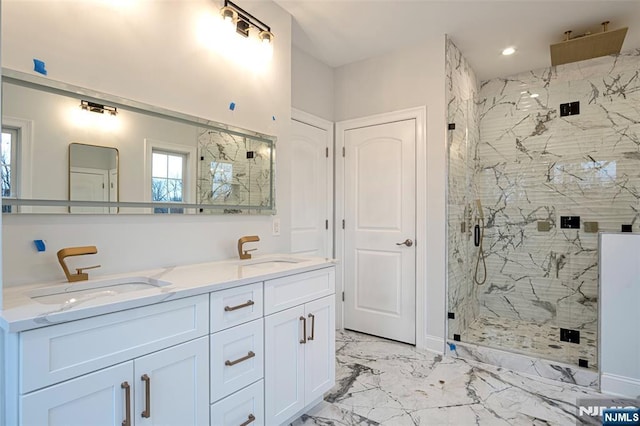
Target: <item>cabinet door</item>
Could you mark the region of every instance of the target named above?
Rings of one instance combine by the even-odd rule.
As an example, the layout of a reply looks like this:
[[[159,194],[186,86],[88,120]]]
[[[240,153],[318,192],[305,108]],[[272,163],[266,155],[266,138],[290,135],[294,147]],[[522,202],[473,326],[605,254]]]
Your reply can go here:
[[[209,425],[209,388],[208,384],[209,368],[208,337],[204,337],[139,358],[134,361],[134,373],[136,393],[134,418],[136,426],[145,425]]]
[[[127,390],[121,386],[126,382],[129,386],[129,408],[133,411],[133,362],[129,361],[124,363],[73,379],[66,382],[21,396],[21,425],[26,426],[84,426],[88,425],[97,426],[121,426],[127,417],[126,408]]]
[[[307,343],[305,347],[305,405],[321,396],[335,384],[335,297],[331,295],[305,304],[305,312],[307,319]]]
[[[304,306],[297,306],[287,310],[265,317],[265,423],[269,425],[281,424],[295,414],[304,407],[304,343],[300,343],[305,338],[305,330],[303,325],[304,313]]]

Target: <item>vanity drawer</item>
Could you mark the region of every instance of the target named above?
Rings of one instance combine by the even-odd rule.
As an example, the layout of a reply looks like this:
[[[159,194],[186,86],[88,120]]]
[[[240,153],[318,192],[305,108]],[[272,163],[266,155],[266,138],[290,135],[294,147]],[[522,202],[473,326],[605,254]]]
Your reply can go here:
[[[249,425],[253,426],[264,425],[264,396],[263,381],[261,380],[216,403],[211,405],[210,422],[210,426],[228,426]]]
[[[263,284],[260,282],[254,284],[246,285],[216,292],[210,293],[211,319],[210,329],[212,333],[221,330],[263,317]]]
[[[263,334],[263,320],[260,319],[212,334],[210,338],[210,386],[211,402],[214,402],[262,378],[263,374],[264,357]]]
[[[65,323],[24,332],[20,334],[20,363],[21,393],[25,393],[143,355],[174,345],[207,335],[209,323],[209,306],[208,295],[200,295]]]
[[[264,285],[265,299],[265,316],[277,312],[335,293],[335,269],[332,267],[309,272],[284,277],[266,281]]]

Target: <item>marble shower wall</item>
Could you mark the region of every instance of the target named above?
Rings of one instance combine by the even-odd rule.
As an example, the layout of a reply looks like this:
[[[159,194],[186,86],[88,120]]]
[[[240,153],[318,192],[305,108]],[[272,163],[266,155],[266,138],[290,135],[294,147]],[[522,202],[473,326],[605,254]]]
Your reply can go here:
[[[613,57],[607,57],[528,72],[505,78],[498,78],[482,83],[478,97],[480,141],[477,159],[467,158],[466,169],[478,167],[473,181],[477,182],[487,222],[484,242],[488,272],[487,284],[477,288],[481,316],[529,321],[597,333],[598,306],[598,234],[585,232],[584,221],[597,222],[600,231],[619,231],[622,224],[631,224],[635,233],[640,230],[640,49]],[[455,222],[460,216],[450,205],[450,213],[458,215],[450,219],[449,285],[451,298],[452,279],[459,280],[468,269],[467,264],[459,264],[456,247],[468,245],[456,241]],[[464,182],[450,176],[460,168],[464,160],[454,151],[452,142],[449,186],[452,205],[462,198]],[[560,117],[560,103],[580,101],[580,114]],[[581,216],[580,229],[560,229],[560,216]],[[550,231],[538,231],[538,221],[549,222]],[[460,258],[471,260],[467,253],[460,253]]]
[[[461,334],[478,316],[478,305],[475,286],[471,276],[471,271],[475,249],[472,245],[470,219],[473,213],[470,209],[470,200],[476,198],[477,190],[474,177],[477,169],[477,152],[479,137],[478,113],[475,100],[478,90],[477,80],[473,71],[453,42],[447,37],[446,46],[447,105],[448,123],[455,123],[455,129],[448,131],[448,307],[448,311],[455,313],[455,319],[448,319],[448,337],[453,339],[453,334]]]

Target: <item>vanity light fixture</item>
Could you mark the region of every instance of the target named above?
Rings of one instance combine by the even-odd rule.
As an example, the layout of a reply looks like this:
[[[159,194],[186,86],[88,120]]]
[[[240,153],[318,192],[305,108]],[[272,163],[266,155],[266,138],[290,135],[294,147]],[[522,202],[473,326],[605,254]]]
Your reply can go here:
[[[502,51],[502,55],[507,56],[511,55],[515,53],[515,48],[513,47],[507,47]]]
[[[249,37],[249,33],[251,29],[259,30],[258,39],[266,44],[272,44],[274,36],[269,26],[241,8],[231,1],[229,0],[225,0],[224,5],[220,10],[220,12],[225,22],[229,22],[235,26],[235,31],[239,34],[245,37]]]
[[[84,100],[81,100],[80,108],[85,111],[88,111],[102,114],[107,113],[112,116],[117,115],[117,108],[113,106],[104,105]]]

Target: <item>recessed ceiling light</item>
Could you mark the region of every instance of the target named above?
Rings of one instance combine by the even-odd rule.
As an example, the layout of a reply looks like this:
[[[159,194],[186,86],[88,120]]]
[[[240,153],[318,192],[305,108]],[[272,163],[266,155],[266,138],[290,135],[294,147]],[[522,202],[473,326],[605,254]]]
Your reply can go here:
[[[516,52],[514,47],[507,47],[509,48],[505,48],[502,52],[502,55],[509,56],[507,55],[511,55]]]

